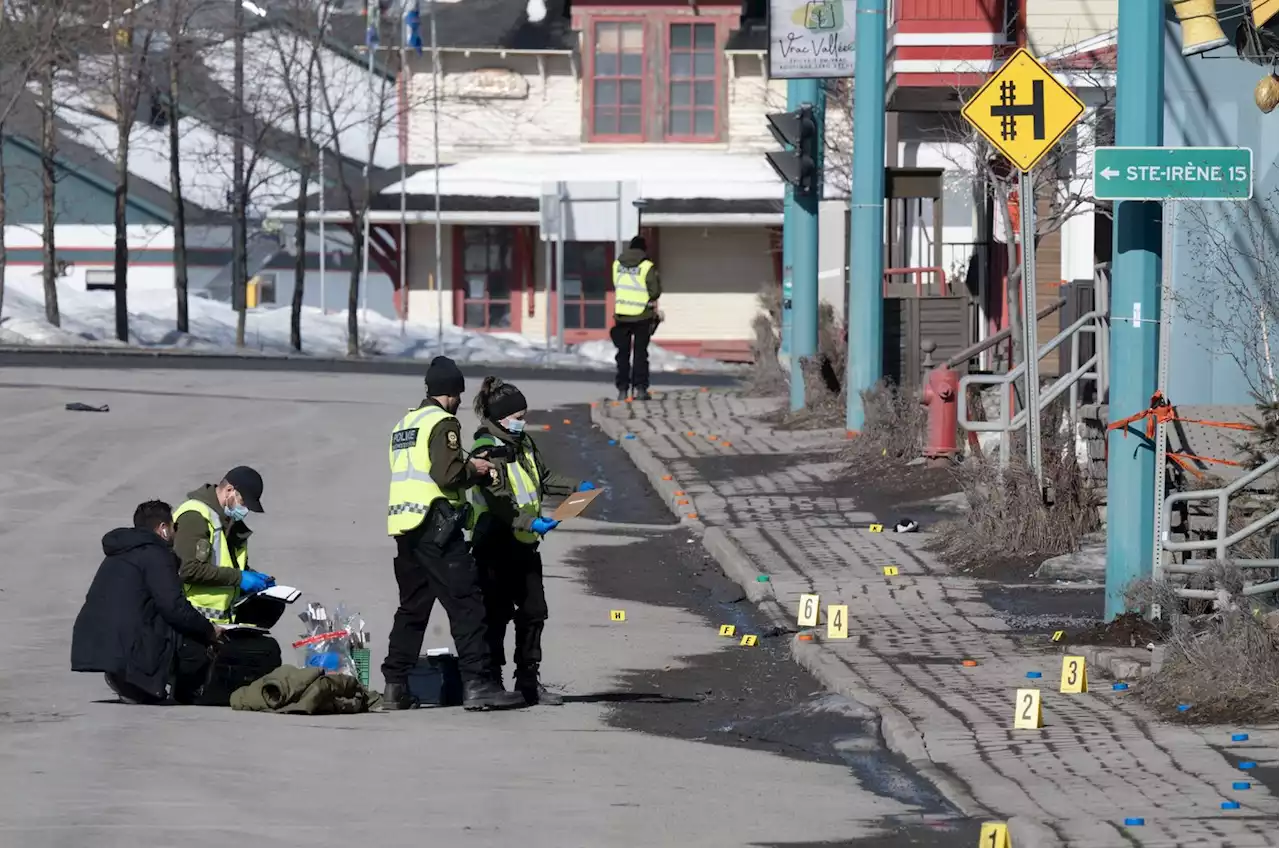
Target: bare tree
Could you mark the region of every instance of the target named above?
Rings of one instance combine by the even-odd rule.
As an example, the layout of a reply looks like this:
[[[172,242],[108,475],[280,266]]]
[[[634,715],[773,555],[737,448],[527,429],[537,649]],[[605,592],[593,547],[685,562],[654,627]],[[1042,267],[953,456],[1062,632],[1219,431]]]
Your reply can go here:
[[[233,31],[234,54],[233,63],[233,131],[234,135],[232,189],[234,197],[231,210],[233,254],[232,279],[232,303],[237,312],[236,347],[243,347],[245,342],[247,299],[247,210],[248,196],[244,157],[244,147],[246,135],[244,93],[244,55],[245,33],[243,2],[234,0]]]
[[[180,165],[182,160],[181,139],[182,93],[183,71],[194,59],[194,46],[188,30],[191,15],[195,10],[194,0],[169,0],[169,12],[166,28],[168,47],[166,61],[168,100],[168,138],[170,193],[174,209],[173,228],[177,331],[184,334],[189,332],[188,294],[189,278],[187,250],[186,213]]]
[[[42,187],[42,252],[43,257],[42,272],[46,318],[53,326],[60,326],[60,315],[58,303],[55,230],[56,216],[56,142],[54,108],[54,79],[56,58],[50,53],[41,64],[39,72],[40,84],[41,126],[40,140]],[[52,10],[47,10],[42,14],[53,14]]]

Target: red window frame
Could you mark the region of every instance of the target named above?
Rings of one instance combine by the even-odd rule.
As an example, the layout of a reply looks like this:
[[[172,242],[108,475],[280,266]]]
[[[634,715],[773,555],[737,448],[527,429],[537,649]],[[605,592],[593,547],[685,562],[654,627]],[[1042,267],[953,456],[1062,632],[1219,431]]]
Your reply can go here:
[[[664,48],[664,83],[665,87],[664,108],[664,140],[670,142],[715,143],[721,140],[721,123],[723,75],[721,60],[720,29],[715,22],[682,18],[667,20]],[[695,93],[697,83],[712,84],[713,100],[709,106],[696,104]],[[699,112],[710,112],[712,116],[712,132],[701,136],[695,132],[696,117]],[[690,76],[677,78],[672,73],[672,59],[676,56],[688,56]],[[673,85],[686,84],[690,86],[688,105],[675,105],[672,93]],[[712,74],[699,76],[695,70],[698,54],[710,54],[712,62]],[[698,27],[709,27],[714,35],[711,47],[697,47],[696,36]],[[678,112],[688,114],[689,132],[677,132],[672,129],[672,116]],[[689,47],[677,47],[673,44],[676,27],[687,27],[689,31]]]
[[[641,142],[645,139],[646,113],[650,100],[650,84],[647,73],[649,62],[647,43],[648,30],[644,19],[633,17],[602,17],[591,20],[587,56],[588,67],[586,100],[587,104],[587,139],[592,142]],[[596,48],[600,27],[617,27],[619,36],[617,74],[601,76],[597,73]],[[596,132],[596,85],[598,81],[613,81],[618,87],[617,100],[604,106],[618,110],[613,132]],[[639,26],[641,33],[641,67],[639,76],[621,74],[621,34],[623,26]],[[641,101],[639,105],[622,107],[621,83],[639,81],[641,88]],[[622,108],[634,109],[639,121],[639,128],[637,133],[622,133],[620,129]]]
[[[454,228],[453,250],[454,322],[457,326],[484,332],[518,332],[521,326],[521,298],[525,274],[526,250],[518,228],[502,226],[459,226]],[[469,233],[485,232],[486,256],[486,270],[482,272],[466,270],[466,251]],[[509,268],[488,268],[489,246],[496,237],[510,252],[511,262]],[[495,304],[507,304],[510,324],[504,326],[491,324],[491,307]],[[467,277],[483,272],[486,277],[483,296],[471,297]],[[466,317],[467,305],[483,304],[483,324],[468,325]],[[506,297],[493,297],[492,279],[505,274],[508,285]]]
[[[601,337],[607,333],[613,320],[615,295],[612,278],[612,270],[615,257],[615,245],[611,243],[581,243],[603,246],[605,259],[603,269],[604,297],[588,297],[581,294],[574,296],[564,295],[565,333],[566,340],[573,342],[583,341]],[[604,313],[602,327],[585,327],[586,319],[586,310],[589,305],[597,305],[603,307]],[[578,316],[577,327],[569,320],[570,314],[576,310]],[[569,272],[568,265],[568,252],[566,248],[566,276]],[[560,314],[557,310],[557,321]]]

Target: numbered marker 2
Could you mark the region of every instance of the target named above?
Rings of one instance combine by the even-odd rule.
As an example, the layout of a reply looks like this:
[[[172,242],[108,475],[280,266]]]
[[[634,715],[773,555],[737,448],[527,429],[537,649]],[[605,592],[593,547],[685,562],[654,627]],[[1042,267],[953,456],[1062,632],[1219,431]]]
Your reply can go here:
[[[1088,692],[1086,663],[1082,656],[1063,656],[1063,663],[1060,688],[1060,692],[1070,694],[1083,693]]]
[[[819,598],[818,594],[801,594],[800,601],[798,619],[798,625],[804,627],[810,627],[817,626],[818,622]]]
[[[1016,691],[1015,702],[1015,712],[1014,729],[1040,729],[1043,725],[1040,695],[1040,691],[1035,689],[1020,689]]]
[[[621,622],[625,621],[625,610],[610,610],[610,620],[616,622]]]
[[[848,639],[848,605],[827,605],[827,639]]]
[[[1011,842],[1006,822],[986,822],[981,825],[979,848],[1011,848]]]

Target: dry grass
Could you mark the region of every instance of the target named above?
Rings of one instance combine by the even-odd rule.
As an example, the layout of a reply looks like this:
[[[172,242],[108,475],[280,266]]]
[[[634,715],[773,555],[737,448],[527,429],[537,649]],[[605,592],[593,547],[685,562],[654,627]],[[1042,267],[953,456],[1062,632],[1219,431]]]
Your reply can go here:
[[[961,517],[942,522],[935,527],[937,538],[931,546],[953,565],[972,566],[1018,557],[1049,557],[1079,550],[1085,537],[1100,528],[1096,497],[1079,470],[1071,438],[1056,427],[1045,426],[1043,450],[1046,491],[1052,493],[1052,505],[1047,505],[1029,468],[1015,449],[1010,466],[1002,470],[997,457],[971,457],[955,469],[968,508]]]
[[[862,393],[865,413],[865,426],[858,436],[850,441],[844,452],[844,458],[855,461],[878,458],[887,458],[900,461],[914,459],[922,454],[928,415],[916,392],[901,388],[894,384],[881,381],[872,389]]]
[[[753,362],[747,378],[745,392],[748,396],[763,397],[774,396],[786,392],[789,384],[779,362],[780,336],[782,306],[780,288],[766,285],[757,295],[761,311],[752,322],[753,336],[751,347]]]
[[[1176,597],[1168,584],[1143,581],[1131,585],[1126,598],[1132,608],[1146,609],[1158,602],[1172,623],[1165,645],[1166,656],[1160,671],[1147,679],[1139,690],[1139,697],[1163,714],[1194,722],[1274,722],[1280,704],[1277,695],[1280,684],[1280,661],[1273,618],[1269,621],[1264,609],[1239,592],[1245,581],[1244,571],[1231,565],[1216,565],[1207,576],[1221,591],[1217,602],[1208,602],[1215,608],[1204,614],[1186,614],[1186,601]],[[1190,711],[1178,712],[1178,705],[1191,705]]]
[[[818,348],[816,356],[801,358],[801,369],[805,386],[805,407],[797,412],[783,414],[778,423],[781,429],[804,429],[843,428],[846,418],[846,398],[843,386],[846,374],[847,346],[844,337],[844,326],[836,319],[833,307],[825,302],[819,306]]]

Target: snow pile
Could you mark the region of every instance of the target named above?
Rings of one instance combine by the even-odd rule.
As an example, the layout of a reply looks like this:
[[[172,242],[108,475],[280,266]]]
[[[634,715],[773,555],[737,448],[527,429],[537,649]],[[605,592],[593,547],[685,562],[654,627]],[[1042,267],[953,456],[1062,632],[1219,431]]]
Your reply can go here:
[[[52,326],[45,320],[43,291],[39,280],[9,280],[0,319],[0,344],[27,344],[53,346],[120,345],[114,338],[114,293],[107,291],[84,292],[67,287],[59,288],[61,327]],[[235,352],[236,314],[228,304],[199,297],[189,298],[189,334],[184,336],[176,332],[176,295],[172,290],[148,291],[130,291],[130,345],[151,348],[191,349],[212,352]],[[605,370],[613,367],[614,350],[609,343],[595,342],[577,346],[566,353],[547,352],[541,343],[513,333],[485,334],[448,325],[444,326],[444,353],[460,362],[545,365],[554,367]],[[440,353],[435,326],[405,324],[371,311],[361,323],[361,347],[365,355],[401,358],[429,359]],[[304,307],[300,318],[304,355],[344,358],[347,352],[347,314],[324,314],[315,307]],[[249,311],[246,322],[246,349],[250,352],[289,354],[290,310],[286,307]],[[654,371],[730,371],[734,366],[667,352],[652,346],[650,363]]]

